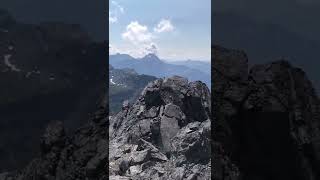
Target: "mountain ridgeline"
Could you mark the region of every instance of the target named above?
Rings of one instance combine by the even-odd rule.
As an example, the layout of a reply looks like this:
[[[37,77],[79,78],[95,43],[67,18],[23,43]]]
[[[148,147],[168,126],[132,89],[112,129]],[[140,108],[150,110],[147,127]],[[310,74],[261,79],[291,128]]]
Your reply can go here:
[[[198,65],[198,68],[191,68],[191,66],[188,67],[188,61],[185,61],[184,65],[180,64],[173,63],[171,64],[162,60],[160,60],[157,56],[153,54],[149,54],[142,58],[133,58],[132,56],[125,54],[117,54],[113,55],[109,55],[109,62],[113,67],[121,69],[124,68],[130,68],[134,69],[137,73],[149,75],[154,76],[160,78],[166,77],[170,77],[176,75],[188,78],[191,81],[195,81],[199,80],[205,83],[211,88],[211,73],[207,71],[207,69],[200,70]]]

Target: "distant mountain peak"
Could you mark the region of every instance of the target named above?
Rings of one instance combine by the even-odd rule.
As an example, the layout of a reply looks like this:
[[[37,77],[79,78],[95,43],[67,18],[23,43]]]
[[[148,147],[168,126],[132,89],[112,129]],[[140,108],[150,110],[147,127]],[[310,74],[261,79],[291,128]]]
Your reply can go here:
[[[126,59],[127,60],[135,59],[133,57],[128,54],[117,53],[115,54],[110,54],[109,57],[114,58],[115,58],[119,61],[120,60]]]
[[[148,60],[157,61],[161,61],[157,55],[152,53],[150,53],[148,54],[141,59],[144,60]]]

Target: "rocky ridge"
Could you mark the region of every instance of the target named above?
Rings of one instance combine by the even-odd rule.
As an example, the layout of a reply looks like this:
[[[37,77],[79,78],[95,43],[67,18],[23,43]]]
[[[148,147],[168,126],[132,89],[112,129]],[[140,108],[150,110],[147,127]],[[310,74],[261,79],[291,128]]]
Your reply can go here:
[[[209,89],[201,82],[189,82],[185,78],[174,76],[175,77],[164,79],[159,79],[149,84],[143,91],[139,99],[131,106],[124,106],[122,111],[116,115],[110,118],[109,135],[110,140],[109,155],[109,170],[111,179],[123,178],[124,179],[210,179],[211,175],[211,147],[210,143],[211,129],[211,97]]]
[[[35,159],[23,170],[10,173],[4,173],[0,175],[0,180],[25,179],[99,179],[204,179],[210,179],[211,173],[211,148],[210,144],[211,128],[211,102],[209,89],[201,82],[189,82],[184,78],[176,76],[171,78],[157,80],[150,83],[143,91],[139,98],[134,104],[124,103],[122,110],[114,116],[108,118],[108,109],[105,99],[100,108],[86,125],[79,129],[71,136],[66,135],[61,122],[54,122],[49,125],[41,139],[41,156]]]
[[[320,116],[320,102],[311,83],[301,69],[293,67],[285,59],[266,64],[253,66],[249,71],[248,64],[248,59],[245,53],[241,51],[226,49],[215,45],[213,49],[213,100],[214,115],[213,120],[213,144],[214,168],[213,179],[252,179],[256,180],[275,179],[312,180],[319,179],[320,158],[320,134],[319,130]]]
[[[40,144],[41,156],[32,160],[24,169],[12,172],[4,173],[0,174],[0,180],[9,180],[20,179],[24,180],[39,179],[59,179],[63,180],[84,179],[95,179],[99,176],[99,179],[107,179],[108,177],[107,165],[108,157],[108,124],[106,100],[105,97],[98,110],[92,116],[87,124],[75,131],[74,135],[67,136],[62,122],[58,121],[51,122],[46,129],[44,134],[41,138]]]

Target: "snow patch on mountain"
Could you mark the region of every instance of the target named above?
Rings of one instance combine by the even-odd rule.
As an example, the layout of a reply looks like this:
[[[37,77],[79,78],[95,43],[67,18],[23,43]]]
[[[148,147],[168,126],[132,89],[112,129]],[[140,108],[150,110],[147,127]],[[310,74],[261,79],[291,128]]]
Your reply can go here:
[[[5,55],[4,56],[4,64],[12,70],[10,71],[20,72],[21,70],[15,66],[15,65],[10,62],[10,58],[13,56],[11,54],[7,54]]]
[[[111,77],[110,82],[110,83],[115,85],[116,84]]]

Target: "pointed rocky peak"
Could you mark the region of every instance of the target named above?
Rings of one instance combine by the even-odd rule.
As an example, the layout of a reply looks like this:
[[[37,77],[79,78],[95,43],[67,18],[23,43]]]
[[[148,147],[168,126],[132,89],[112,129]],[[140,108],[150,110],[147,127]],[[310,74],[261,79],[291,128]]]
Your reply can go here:
[[[150,53],[148,54],[141,59],[141,60],[146,61],[161,62],[162,62],[156,54]]]

